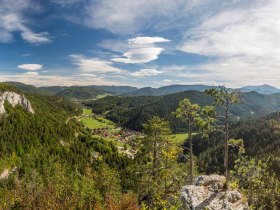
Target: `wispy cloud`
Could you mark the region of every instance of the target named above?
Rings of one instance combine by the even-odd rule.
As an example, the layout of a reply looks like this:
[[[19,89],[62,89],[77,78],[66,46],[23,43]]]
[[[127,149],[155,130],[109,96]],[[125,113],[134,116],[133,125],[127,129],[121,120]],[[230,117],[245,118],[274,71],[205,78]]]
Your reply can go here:
[[[139,77],[154,76],[155,76],[162,73],[162,72],[155,69],[141,69],[141,70],[131,73],[132,76]]]
[[[280,77],[279,76],[280,61],[279,57],[280,53],[280,25],[279,18],[280,2],[271,0],[266,1],[253,1],[254,4],[244,5],[240,7],[225,10],[209,18],[199,25],[185,33],[185,38],[179,49],[188,53],[193,53],[206,56],[216,57],[215,61],[204,64],[200,64],[194,67],[192,67],[193,71],[197,70],[206,78],[217,81],[225,81],[230,85],[235,86],[249,84],[261,84],[266,83],[278,85]],[[186,78],[191,75],[186,72]],[[201,73],[205,69],[205,74]]]
[[[32,84],[36,86],[51,86],[58,85],[63,86],[84,85],[94,85],[92,84],[99,85],[120,85],[122,84],[114,81],[112,81],[104,80],[103,78],[99,77],[94,78],[92,77],[86,77],[75,75],[71,76],[51,75],[44,75],[30,74],[33,73],[38,73],[36,72],[32,72],[30,73],[19,74],[7,75],[1,75],[0,80],[0,82],[9,81],[14,81],[21,82],[27,84]]]
[[[38,72],[34,72],[33,70],[33,72],[32,71],[24,73],[24,75],[34,76],[38,76],[40,74]]]
[[[280,16],[279,12],[280,6],[280,2],[271,0],[269,0],[264,3],[256,4],[255,7],[245,7],[226,10],[210,18],[197,27],[194,28],[186,33],[186,39],[180,49],[186,52],[222,57],[235,56],[268,56],[278,54],[280,53],[280,23],[278,20]]]
[[[26,70],[30,71],[34,71],[39,70],[43,68],[43,65],[41,64],[20,64],[22,65],[18,65],[17,68]]]
[[[145,44],[149,44],[158,43],[165,42],[169,42],[171,41],[162,37],[134,37],[136,38],[132,38],[128,40],[128,43],[131,44],[141,44],[139,45]]]
[[[136,37],[134,38],[128,39],[127,41],[123,42],[124,41],[118,42],[108,42],[103,43],[103,47],[105,46],[106,48],[115,50],[123,53],[122,56],[115,56],[111,60],[115,62],[118,62],[130,64],[136,64],[147,63],[152,61],[158,59],[159,55],[164,51],[164,47],[158,45],[161,43],[170,42],[171,41],[162,37]]]
[[[51,2],[57,4],[61,6],[71,6],[76,3],[80,2],[82,0],[50,0]]]
[[[136,63],[147,63],[154,60],[158,59],[158,57],[164,49],[163,48],[155,47],[145,47],[147,48],[143,48],[135,49],[131,50],[123,54],[123,57],[121,57],[110,59],[113,61],[118,62],[135,64]]]
[[[158,31],[166,29],[170,29],[178,26],[178,24],[182,24],[182,19],[186,20],[194,9],[208,3],[209,0],[155,0],[152,1],[148,0],[135,0],[131,1],[123,0],[103,0],[101,1],[90,1],[90,2],[85,11],[86,16],[84,19],[83,23],[89,27],[96,28],[102,28],[117,34],[129,34],[150,29],[156,30]]]
[[[9,42],[13,41],[13,35],[15,32],[19,32],[24,40],[29,43],[34,44],[44,44],[52,42],[50,38],[48,33],[46,32],[37,33],[31,30],[28,26],[28,20],[24,14],[29,11],[37,11],[38,7],[37,3],[31,0],[17,0],[19,1],[2,0],[0,3],[0,42]]]
[[[119,68],[113,66],[113,62],[109,61],[102,60],[97,58],[88,58],[82,55],[78,55],[74,54],[69,56],[73,59],[73,64],[77,66],[79,70],[84,72],[101,73],[125,73],[125,71]]]

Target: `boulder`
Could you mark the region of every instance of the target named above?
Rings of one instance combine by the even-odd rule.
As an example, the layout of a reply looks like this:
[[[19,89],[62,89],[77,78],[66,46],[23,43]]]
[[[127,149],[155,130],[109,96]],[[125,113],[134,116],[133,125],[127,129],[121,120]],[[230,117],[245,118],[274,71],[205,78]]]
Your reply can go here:
[[[224,176],[216,175],[204,175],[202,176],[198,176],[195,181],[195,185],[188,185],[183,187],[181,193],[181,198],[183,202],[183,208],[181,209],[188,210],[206,210],[204,209],[213,210],[249,210],[247,203],[243,201],[241,193],[236,190],[225,191],[224,186],[226,180]]]

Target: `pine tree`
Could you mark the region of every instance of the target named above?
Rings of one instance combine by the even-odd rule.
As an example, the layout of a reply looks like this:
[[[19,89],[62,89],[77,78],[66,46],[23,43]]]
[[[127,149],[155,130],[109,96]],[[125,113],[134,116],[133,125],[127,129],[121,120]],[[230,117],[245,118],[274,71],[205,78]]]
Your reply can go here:
[[[240,92],[236,90],[232,90],[227,88],[223,86],[220,86],[219,88],[206,90],[206,93],[214,97],[214,105],[218,106],[223,110],[223,114],[220,116],[223,120],[222,131],[224,134],[224,164],[226,180],[226,186],[227,190],[229,188],[230,172],[228,168],[229,156],[228,147],[229,149],[229,142],[228,144],[229,136],[229,121],[231,104],[232,105],[240,102],[241,98],[240,96]]]

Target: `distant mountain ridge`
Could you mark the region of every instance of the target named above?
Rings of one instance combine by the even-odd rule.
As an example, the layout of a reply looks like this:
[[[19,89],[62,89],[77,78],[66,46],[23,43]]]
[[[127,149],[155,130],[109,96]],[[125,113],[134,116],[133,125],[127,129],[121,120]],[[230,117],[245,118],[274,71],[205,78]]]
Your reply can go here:
[[[121,95],[128,96],[158,96],[170,94],[180,92],[188,91],[193,90],[203,92],[207,89],[213,88],[216,86],[198,85],[172,85],[168,86],[164,86],[157,88],[146,87],[142,88],[136,90],[131,92],[127,92]]]
[[[277,88],[270,85],[264,84],[265,85],[253,86],[247,86],[240,88],[240,91],[243,92],[249,92],[254,91],[259,93],[268,95],[278,93],[280,93],[280,89]]]
[[[214,88],[218,86],[199,85],[201,84],[193,85],[173,85],[163,86],[158,88],[146,87],[140,88],[129,86],[108,86],[104,85],[98,86],[100,85],[80,86],[59,86],[37,87],[17,82],[8,82],[6,83],[16,87],[23,92],[31,93],[42,94],[56,95],[63,96],[63,92],[72,95],[71,91],[75,91],[74,95],[79,99],[78,94],[79,96],[79,90],[81,90],[80,94],[83,95],[86,90],[93,93],[88,93],[88,95],[97,95],[97,93],[107,93],[112,95],[127,96],[159,96],[192,90],[196,91],[203,92],[207,89]],[[280,89],[277,88],[270,85],[264,84],[265,85],[253,86],[245,86],[237,89],[243,92],[250,92],[254,91],[265,95],[269,95],[277,93],[280,93]]]

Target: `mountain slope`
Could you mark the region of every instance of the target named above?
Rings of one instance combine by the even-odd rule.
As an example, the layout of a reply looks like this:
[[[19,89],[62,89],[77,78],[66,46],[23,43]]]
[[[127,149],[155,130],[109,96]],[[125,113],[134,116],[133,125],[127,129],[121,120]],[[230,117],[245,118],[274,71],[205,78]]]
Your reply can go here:
[[[266,159],[270,157],[270,162],[272,162],[272,167],[275,172],[280,176],[280,134],[279,130],[280,126],[280,119],[278,113],[274,113],[267,117],[254,120],[249,120],[241,122],[235,124],[230,126],[230,138],[239,139],[243,139],[244,143],[245,151],[245,155],[250,157],[254,157],[260,159]],[[218,171],[223,171],[223,166],[219,163],[223,162],[224,136],[220,133],[212,133],[208,140],[204,139],[200,136],[194,136],[194,152],[198,157],[199,166],[203,173],[214,173]],[[236,147],[230,147],[230,165],[233,166],[233,161],[236,157]],[[185,144],[186,148],[188,145],[186,142]]]
[[[159,88],[155,88],[147,87],[141,88],[131,92],[127,92],[121,95],[126,96],[159,96],[164,95],[181,92],[193,90],[196,91],[204,92],[207,89],[213,88],[215,86],[197,85],[172,85],[168,86],[164,86]]]
[[[119,94],[127,92],[129,92],[137,90],[137,88],[136,87],[126,86],[103,86],[92,85],[88,86],[69,86],[71,87],[63,86],[57,86],[41,87],[37,88],[39,89],[48,92],[54,95],[58,94],[60,92],[65,91],[65,90],[79,87],[81,88],[85,88],[89,90],[96,90],[102,91],[108,93],[112,93]]]
[[[121,97],[113,96],[98,100],[85,103],[85,105],[91,107],[97,113],[105,113],[107,117],[116,122],[118,122],[127,127],[138,130],[142,128],[142,124],[147,122],[147,121],[151,116],[156,115],[165,118],[171,122],[171,126],[174,131],[180,131],[185,128],[185,124],[183,124],[170,114],[178,108],[179,101],[185,98],[189,98],[193,103],[197,103],[202,106],[209,105],[212,103],[213,99],[209,96],[202,92],[194,91],[187,91],[178,93],[161,96],[150,96],[128,97]],[[234,121],[244,119],[258,118],[274,112],[280,108],[280,94],[266,95],[260,94],[256,92],[243,93],[242,103],[232,106],[231,111]]]
[[[266,85],[254,86],[247,86],[240,88],[241,92],[249,92],[253,91],[263,94],[270,95],[268,94],[280,93],[280,89],[276,88],[272,86],[268,85],[264,84]]]
[[[7,92],[11,94],[24,96],[30,103],[34,112],[32,112],[21,106],[13,106],[4,99],[4,104],[6,113],[0,116],[0,151],[1,155],[0,160],[0,209],[70,209],[74,207],[87,209],[88,205],[94,206],[97,202],[101,201],[101,185],[96,185],[97,179],[97,174],[111,173],[122,170],[127,164],[127,159],[118,153],[118,150],[114,144],[102,139],[93,138],[90,132],[81,124],[74,120],[67,120],[74,116],[81,114],[81,109],[75,104],[67,100],[54,96],[48,96],[32,94],[24,94],[13,87],[0,83],[0,95]],[[99,154],[99,160],[94,160],[92,155],[94,152]],[[100,177],[99,183],[104,183]]]
[[[105,94],[106,92],[102,90],[85,87],[81,87],[73,86],[74,87],[70,87],[61,91],[56,94],[57,96],[74,100],[88,100],[96,98],[98,95]]]
[[[41,89],[36,87],[32,85],[28,85],[23,83],[17,82],[5,82],[2,84],[6,84],[14,87],[24,93],[35,94],[46,95],[50,95],[50,93],[46,91],[42,90]]]

